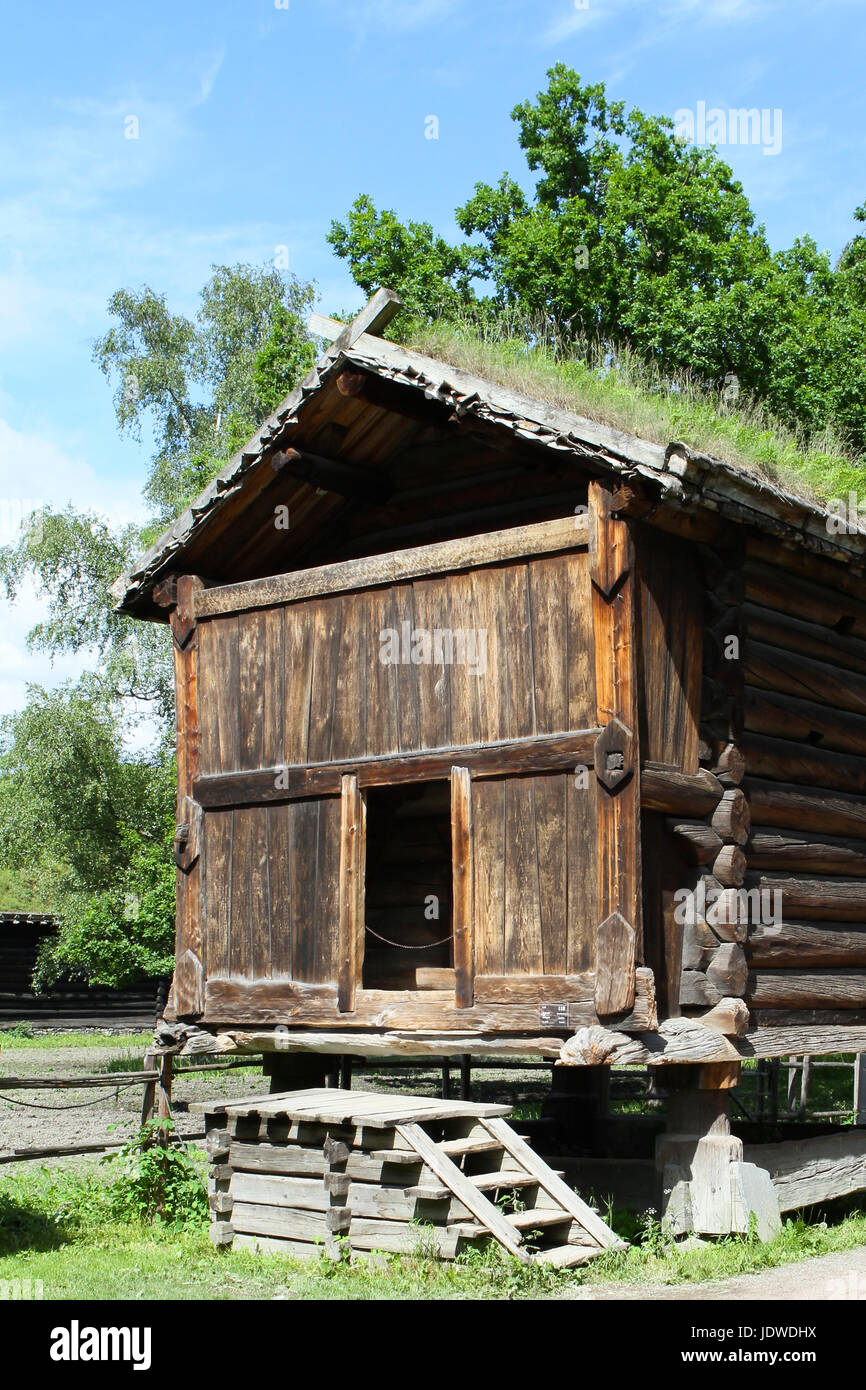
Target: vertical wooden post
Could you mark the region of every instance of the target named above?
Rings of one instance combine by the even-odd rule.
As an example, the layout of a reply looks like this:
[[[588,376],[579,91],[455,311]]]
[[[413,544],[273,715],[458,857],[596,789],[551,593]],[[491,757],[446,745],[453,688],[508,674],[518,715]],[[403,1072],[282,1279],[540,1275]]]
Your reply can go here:
[[[731,1134],[728,1110],[729,1091],[740,1082],[740,1062],[699,1065],[679,1064],[657,1068],[657,1085],[668,1095],[665,1132],[656,1138],[656,1166],[659,1174],[664,1225],[676,1234],[719,1235],[748,1232],[755,1218],[760,1239],[769,1240],[782,1229],[778,1201],[769,1172],[743,1160],[743,1142]]]
[[[172,1053],[161,1055],[158,1062],[159,1079],[158,1086],[157,1117],[159,1121],[171,1121],[171,1100],[174,1057]],[[158,1142],[163,1147],[168,1147],[169,1140],[168,1133],[168,1128],[160,1128],[158,1135]]]
[[[202,894],[200,850],[201,808],[193,799],[193,783],[199,769],[198,638],[195,607],[196,597],[204,585],[196,576],[184,575],[166,583],[154,594],[158,602],[171,606],[170,621],[173,638],[177,731],[177,824],[174,849],[176,867],[176,936],[174,977],[171,994],[174,1009],[178,1018],[199,1018],[204,1011],[204,955],[202,925]]]
[[[603,731],[596,743],[597,853],[599,914],[595,999],[596,1011],[600,1017],[629,1011],[634,1004],[635,965],[642,956],[640,888],[641,877],[635,576],[633,543],[627,521],[615,514],[612,487],[599,481],[589,483],[590,542],[597,719]]]
[[[456,980],[456,1007],[471,1007],[474,999],[474,960],[473,937],[474,881],[471,777],[468,768],[454,766],[451,773],[451,809],[453,898],[452,923],[454,965]]]
[[[140,1121],[142,1128],[152,1119],[156,1101],[156,1081],[151,1080],[145,1083],[143,1089],[142,1104]],[[148,1071],[156,1068],[159,1060],[158,1054],[146,1053],[143,1060],[143,1070]]]
[[[340,969],[338,985],[338,1008],[344,1012],[354,1011],[356,989],[361,988],[364,956],[366,833],[366,805],[355,774],[342,776],[340,844],[339,904]]]
[[[801,1120],[805,1119],[808,1105],[808,1100],[810,1085],[812,1060],[811,1055],[803,1055],[801,1075],[800,1098],[798,1116]]]
[[[273,1095],[300,1090],[324,1087],[333,1058],[327,1055],[310,1053],[283,1053],[276,1052],[263,1055],[263,1073],[269,1077],[269,1093]]]
[[[464,1101],[471,1101],[471,1054],[461,1054],[460,1059],[460,1098]]]
[[[860,1053],[855,1056],[854,1065],[854,1124],[859,1127],[866,1127],[866,1053]]]

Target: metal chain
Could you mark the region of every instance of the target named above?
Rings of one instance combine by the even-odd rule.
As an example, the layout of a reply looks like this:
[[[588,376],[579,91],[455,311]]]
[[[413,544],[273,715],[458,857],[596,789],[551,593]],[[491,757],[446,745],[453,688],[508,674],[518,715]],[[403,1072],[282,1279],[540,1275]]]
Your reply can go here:
[[[33,1102],[25,1102],[0,1094],[0,1101],[24,1108],[33,1108],[46,1111],[66,1111],[81,1108],[87,1108],[102,1103],[107,1099],[117,1098],[119,1090],[142,1084],[140,1081],[118,1083],[114,1086],[104,1088],[108,1094],[102,1094],[92,1101],[62,1105],[44,1105]]]
[[[450,942],[452,938],[452,933],[441,940],[421,945],[411,945],[394,941],[387,938],[374,931],[366,924],[365,931],[378,940],[393,947],[400,949],[419,951],[422,950],[427,950]]]

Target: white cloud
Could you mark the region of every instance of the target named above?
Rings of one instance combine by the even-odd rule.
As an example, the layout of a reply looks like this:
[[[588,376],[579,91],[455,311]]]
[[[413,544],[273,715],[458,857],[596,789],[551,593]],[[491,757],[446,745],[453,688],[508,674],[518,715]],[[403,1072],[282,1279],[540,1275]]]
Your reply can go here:
[[[213,54],[199,80],[200,87],[199,96],[193,105],[202,105],[207,101],[214,87],[218,75],[223,65],[226,55],[226,50],[224,46]]]
[[[136,484],[128,478],[106,478],[98,475],[83,458],[73,458],[54,442],[31,431],[16,429],[0,418],[0,529],[5,518],[17,518],[35,507],[49,505],[59,509],[71,502],[79,510],[94,510],[114,524],[145,521],[145,514]],[[0,543],[7,544],[14,539],[7,524],[0,534]]]
[[[539,43],[545,47],[561,44],[576,35],[612,17],[611,13],[613,8],[609,0],[591,0],[587,8],[579,8],[570,0],[559,0],[557,11],[539,37]]]

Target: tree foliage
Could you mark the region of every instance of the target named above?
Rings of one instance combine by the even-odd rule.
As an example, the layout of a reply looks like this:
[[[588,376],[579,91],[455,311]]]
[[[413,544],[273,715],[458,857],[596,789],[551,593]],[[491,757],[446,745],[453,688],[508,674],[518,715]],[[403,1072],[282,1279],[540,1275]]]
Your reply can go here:
[[[507,172],[494,184],[479,183],[455,216],[466,241],[451,246],[426,223],[401,222],[393,211],[379,212],[367,194],[356,199],[345,222],[333,222],[328,239],[364,290],[386,283],[402,293],[412,314],[431,319],[458,309],[486,316],[508,309],[510,324],[523,315],[527,336],[547,331],[560,343],[626,346],[664,371],[688,371],[703,383],[718,386],[733,372],[743,390],[767,403],[782,419],[808,433],[832,425],[860,448],[866,443],[862,403],[866,355],[866,237],[854,237],[836,267],[807,237],[775,255],[740,183],[716,151],[687,144],[676,136],[673,121],[609,100],[603,84],[583,84],[578,74],[561,62],[549,71],[547,88],[511,112],[534,185],[529,192]]]
[[[174,863],[170,852],[174,829],[173,677],[170,635],[165,625],[136,622],[115,612],[109,587],[130,561],[215,474],[294,385],[313,359],[301,316],[313,300],[313,288],[275,270],[241,265],[215,268],[193,320],[173,312],[154,289],[120,290],[108,302],[113,323],[94,348],[95,362],[113,383],[118,428],[139,438],[146,427],[155,445],[143,491],[154,515],[146,527],[113,528],[98,514],[48,509],[0,554],[0,586],[13,602],[25,584],[34,584],[47,610],[27,636],[31,648],[56,656],[73,652],[88,658],[86,674],[49,691],[33,685],[25,708],[5,720],[0,731],[0,854],[7,866],[26,870],[38,900],[61,918],[60,937],[40,962],[39,979],[46,983],[65,971],[99,984],[114,985],[171,970],[174,931]]]
[[[140,439],[143,423],[149,424],[156,446],[143,492],[154,514],[155,528],[163,527],[192,500],[274,407],[273,393],[281,386],[283,396],[296,379],[297,366],[309,357],[309,340],[302,319],[314,299],[314,288],[269,266],[217,267],[202,291],[195,320],[170,312],[163,297],[146,286],[141,291],[119,290],[108,303],[115,322],[94,346],[94,361],[115,385],[114,404],[119,429]],[[283,346],[286,375],[280,380],[277,371],[269,381],[256,371],[260,355],[276,334]],[[259,393],[261,386],[269,392],[266,400]]]

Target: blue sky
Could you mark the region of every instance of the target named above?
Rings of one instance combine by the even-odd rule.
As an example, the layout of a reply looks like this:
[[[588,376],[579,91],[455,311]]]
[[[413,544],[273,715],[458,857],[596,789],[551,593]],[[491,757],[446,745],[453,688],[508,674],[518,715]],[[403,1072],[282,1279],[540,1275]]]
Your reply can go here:
[[[148,0],[148,5],[105,3],[12,5],[3,7],[4,58],[0,105],[0,502],[0,525],[30,500],[95,508],[118,520],[138,517],[148,449],[116,434],[109,387],[91,361],[91,341],[107,328],[106,301],[114,288],[149,284],[167,294],[172,308],[191,312],[212,264],[268,260],[287,245],[293,272],[318,283],[324,311],[355,308],[361,297],[324,240],[327,228],[362,190],[403,215],[430,220],[444,234],[455,234],[453,211],[479,180],[494,180],[505,169],[527,179],[509,111],[544,86],[547,67],[562,59],[591,81],[605,80],[610,94],[652,112],[752,106],[782,113],[782,149],[770,156],[759,146],[729,145],[724,150],[776,248],[807,232],[835,255],[855,231],[852,210],[866,199],[862,61],[866,0],[276,0]],[[54,668],[24,650],[24,634],[39,608],[28,592],[0,628],[0,713],[24,702],[24,680],[54,681],[79,665],[63,661]],[[424,138],[429,116],[439,118],[438,140]],[[138,139],[125,138],[130,116],[138,119]]]

